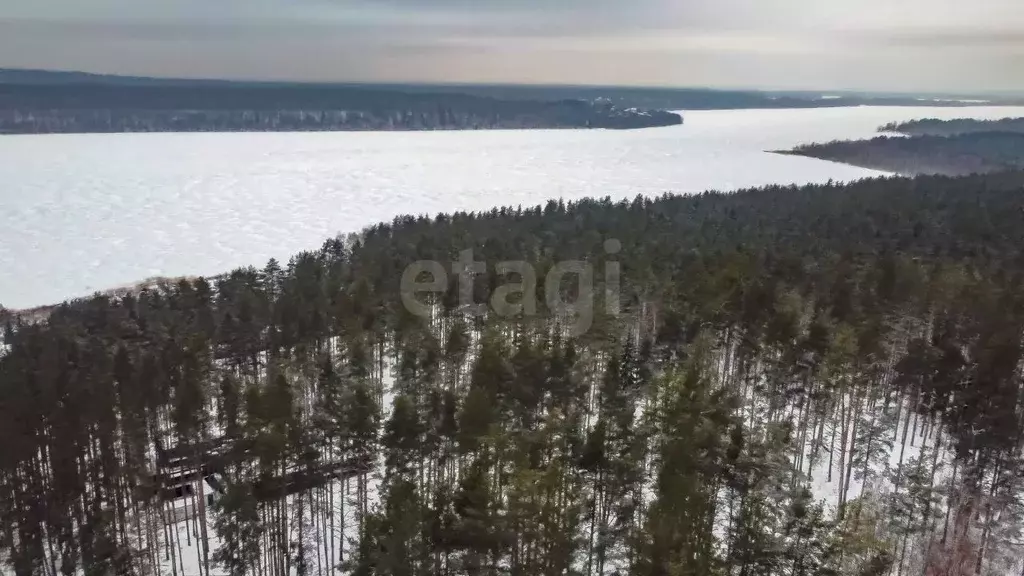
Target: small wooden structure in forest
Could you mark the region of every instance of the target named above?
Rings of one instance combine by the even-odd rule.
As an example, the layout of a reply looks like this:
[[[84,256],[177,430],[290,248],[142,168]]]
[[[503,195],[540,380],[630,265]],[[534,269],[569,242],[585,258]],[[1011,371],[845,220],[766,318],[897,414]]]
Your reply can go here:
[[[211,506],[224,492],[222,471],[210,457],[215,454],[216,443],[204,443],[200,445],[179,445],[169,449],[164,448],[159,438],[156,442],[157,454],[157,471],[153,478],[153,485],[161,501],[170,505],[166,517],[166,523],[172,524],[186,520],[198,514],[200,505]],[[204,498],[205,502],[199,502],[200,497]]]
[[[233,466],[256,458],[253,440],[234,440],[220,437],[193,444],[181,443],[166,449],[161,441],[156,440],[157,470],[151,480],[162,502],[171,503],[171,513],[166,522],[175,523],[193,517],[201,488],[206,500],[205,504],[210,507],[225,491],[226,471]],[[326,462],[318,451],[313,450],[280,474],[262,476],[253,482],[253,492],[259,501],[271,501],[323,485],[333,480],[352,477],[372,471],[373,459],[369,454],[358,454]]]
[[[162,496],[163,501],[170,504],[165,516],[167,524],[172,524],[191,519],[199,513],[199,504],[200,490],[198,481],[192,480],[167,489]],[[205,505],[208,509],[223,493],[223,486],[217,476],[212,474],[202,477],[203,487],[202,493],[205,500]]]

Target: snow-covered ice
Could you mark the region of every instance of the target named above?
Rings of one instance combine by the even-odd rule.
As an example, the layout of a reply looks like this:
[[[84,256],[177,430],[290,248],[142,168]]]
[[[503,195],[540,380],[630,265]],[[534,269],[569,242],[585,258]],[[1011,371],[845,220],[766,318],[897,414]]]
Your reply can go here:
[[[954,118],[1024,116],[1022,107],[932,108],[863,107],[799,110],[685,111],[685,125],[633,131],[521,131],[378,133],[229,133],[44,135],[0,136],[0,304],[12,309],[43,305],[157,276],[213,274],[319,247],[324,239],[402,214],[484,209],[501,205],[533,205],[551,198],[626,197],[764,185],[849,180],[880,173],[808,158],[765,153],[807,142],[870,137],[881,124],[924,117]]]

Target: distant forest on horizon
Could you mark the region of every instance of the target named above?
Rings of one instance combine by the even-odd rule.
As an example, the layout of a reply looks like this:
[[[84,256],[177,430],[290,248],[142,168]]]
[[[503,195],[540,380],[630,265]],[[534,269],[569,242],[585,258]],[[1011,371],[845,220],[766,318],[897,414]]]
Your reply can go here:
[[[0,82],[0,134],[122,132],[391,130],[527,129],[532,128],[599,128],[622,129],[681,124],[680,115],[658,110],[623,109],[607,103],[591,103],[578,100],[507,100],[453,93],[409,93],[392,90],[357,88],[283,86],[259,86],[227,84],[120,85],[112,84],[12,84]]]
[[[831,107],[869,105],[924,106],[934,105],[959,106],[969,102],[894,95],[869,95],[845,93],[828,96],[807,92],[766,92],[733,90],[567,86],[360,84],[225,81],[127,77],[67,72],[0,69],[0,134],[93,132],[214,131],[412,130],[571,128],[639,128],[679,124],[681,119],[669,110]]]

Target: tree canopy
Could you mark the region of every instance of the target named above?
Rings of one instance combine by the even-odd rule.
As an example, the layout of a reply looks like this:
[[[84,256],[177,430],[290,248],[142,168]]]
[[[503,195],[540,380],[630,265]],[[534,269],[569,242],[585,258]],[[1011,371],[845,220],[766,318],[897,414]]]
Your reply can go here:
[[[1003,573],[1020,560],[1024,310],[1024,171],[964,177],[893,178],[620,201],[597,199],[467,213],[402,217],[281,262],[129,293],[66,302],[35,323],[9,316],[0,364],[0,557],[17,574],[479,574],[934,574]],[[478,304],[508,280],[498,262],[524,260],[543,276],[560,262],[575,260],[593,265],[596,300],[589,330],[573,335],[563,314],[541,305],[535,314],[474,313],[461,304],[457,270],[420,317],[402,305],[402,271],[422,259],[449,265],[467,248],[485,265],[468,290]],[[570,301],[579,296],[574,285],[538,286]],[[166,494],[191,481],[199,493]]]

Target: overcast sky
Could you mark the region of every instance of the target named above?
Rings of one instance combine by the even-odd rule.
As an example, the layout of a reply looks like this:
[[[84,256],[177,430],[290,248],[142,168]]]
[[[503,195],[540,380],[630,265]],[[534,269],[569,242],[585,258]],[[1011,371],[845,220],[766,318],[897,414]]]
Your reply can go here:
[[[805,89],[983,92],[988,91],[1024,91],[1024,0],[0,0],[0,67],[41,68],[159,76],[335,81],[388,81],[613,84]]]

